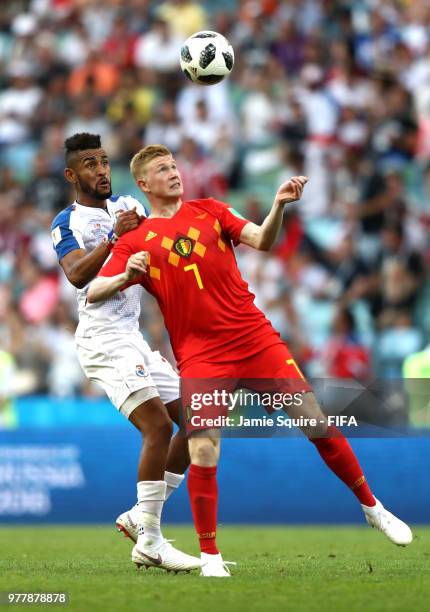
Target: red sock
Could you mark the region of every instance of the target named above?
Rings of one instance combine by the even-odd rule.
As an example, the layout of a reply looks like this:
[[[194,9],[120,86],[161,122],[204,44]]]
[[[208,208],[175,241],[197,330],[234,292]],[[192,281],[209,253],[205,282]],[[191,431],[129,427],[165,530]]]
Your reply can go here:
[[[192,511],[195,526],[199,540],[201,552],[212,554],[218,554],[218,549],[216,545],[217,512],[218,496],[218,492],[216,474],[217,470],[216,466],[212,467],[203,467],[192,464],[189,470],[187,482]]]
[[[309,440],[315,444],[320,455],[327,465],[353,492],[359,500],[361,504],[368,506],[374,506],[376,502],[367,483],[359,463],[352,449],[347,440],[340,431],[334,426],[328,427],[328,437],[324,438],[314,438]]]

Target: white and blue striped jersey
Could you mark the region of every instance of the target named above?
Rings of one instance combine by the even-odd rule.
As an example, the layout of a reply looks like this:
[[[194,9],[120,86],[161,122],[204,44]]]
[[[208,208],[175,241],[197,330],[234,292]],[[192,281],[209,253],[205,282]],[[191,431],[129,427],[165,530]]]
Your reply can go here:
[[[51,231],[53,246],[57,254],[59,261],[70,252],[77,249],[84,249],[89,252],[98,246],[114,227],[119,212],[136,208],[136,212],[141,215],[147,216],[144,206],[132,196],[112,196],[107,201],[107,210],[95,207],[83,206],[76,201],[58,214],[52,222]],[[87,303],[88,286],[77,290],[79,321],[75,336],[86,337],[92,337],[97,334],[137,332],[139,328],[140,304],[143,288],[139,285],[132,286],[103,302],[91,304]]]

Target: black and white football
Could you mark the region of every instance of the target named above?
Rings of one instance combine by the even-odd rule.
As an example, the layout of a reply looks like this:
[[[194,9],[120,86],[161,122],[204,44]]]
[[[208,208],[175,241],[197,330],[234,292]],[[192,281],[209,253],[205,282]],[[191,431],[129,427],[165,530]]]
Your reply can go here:
[[[192,82],[202,85],[212,85],[218,83],[231,73],[234,63],[234,51],[228,40],[222,35],[213,31],[201,31],[190,36],[184,43],[181,49],[180,65],[183,72]]]

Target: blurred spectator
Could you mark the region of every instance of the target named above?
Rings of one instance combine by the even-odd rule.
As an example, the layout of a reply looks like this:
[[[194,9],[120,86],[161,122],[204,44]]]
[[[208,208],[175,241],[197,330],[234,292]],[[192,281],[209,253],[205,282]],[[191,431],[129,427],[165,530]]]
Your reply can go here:
[[[341,306],[337,308],[332,327],[332,334],[328,340],[322,356],[322,360],[325,367],[325,375],[329,377],[338,378],[348,378],[358,380],[364,382],[369,378],[371,371],[371,356],[368,348],[361,344],[357,332],[354,316],[350,309]]]
[[[402,365],[407,356],[421,349],[423,345],[423,336],[421,331],[414,326],[408,313],[400,311],[393,317],[389,326],[378,335],[375,353],[375,369],[378,376],[383,379],[401,379],[402,375]]]
[[[131,101],[123,107],[120,121],[117,123],[115,132],[117,149],[112,151],[112,157],[118,162],[125,165],[141,147],[142,137],[142,129],[136,109]]]
[[[236,47],[240,49],[247,65],[255,69],[262,68],[267,62],[270,53],[271,43],[271,30],[270,23],[262,17],[262,7],[260,3],[256,2],[249,2],[242,5],[248,9],[246,19],[239,21],[233,33],[233,41]]]
[[[52,217],[63,208],[67,198],[68,190],[65,181],[57,173],[53,172],[49,166],[49,161],[43,149],[36,156],[33,163],[33,179],[26,192],[26,196],[27,200],[38,212],[47,213]]]
[[[13,356],[9,353],[3,350],[0,350],[0,430],[5,429],[11,429],[16,428],[18,424],[14,406],[14,381],[16,370],[16,365]]]
[[[299,214],[294,208],[284,213],[283,222],[283,226],[281,235],[277,245],[275,245],[274,252],[279,258],[285,262],[296,253],[304,241],[305,237],[304,227]],[[259,220],[264,221],[260,212]]]
[[[390,11],[390,6],[385,12],[382,6],[375,5],[368,12],[363,21],[363,27],[356,39],[356,55],[358,64],[367,69],[382,70],[386,68],[388,64],[388,59],[398,37],[395,26],[395,19],[396,15],[395,11]]]
[[[111,0],[102,2],[98,0],[75,0],[75,4],[79,6],[82,21],[88,32],[92,43],[93,48],[101,47],[107,35],[111,30],[117,9],[116,2]]]
[[[266,72],[262,69],[253,68],[247,72],[247,79],[245,82],[245,95],[241,107],[241,116],[243,127],[242,133],[246,144],[251,145],[261,145],[266,144],[272,140],[276,133],[278,109],[276,103],[276,99],[273,95],[272,84],[270,79]]]
[[[56,278],[57,267],[58,263],[55,252],[53,254],[51,228],[52,214],[46,211],[43,211],[33,218],[28,224],[29,234],[30,232],[32,237],[29,247],[29,254],[35,261],[43,272],[54,274],[54,278]],[[68,202],[65,198],[64,202]]]
[[[72,102],[67,94],[67,76],[65,72],[57,72],[51,76],[45,87],[44,93],[35,111],[33,124],[36,136],[42,137],[52,124],[64,124],[73,108]]]
[[[338,143],[345,148],[353,148],[356,152],[364,147],[368,138],[368,126],[364,120],[360,118],[360,114],[352,106],[345,106],[340,113],[337,134]]]
[[[26,321],[33,324],[38,324],[43,322],[46,318],[50,316],[57,304],[58,300],[58,283],[56,278],[49,275],[45,275],[36,263],[30,259],[26,259],[21,262],[19,273],[20,289],[19,306],[20,312]]]
[[[30,124],[34,112],[42,97],[42,92],[33,79],[33,73],[31,65],[23,60],[18,60],[10,65],[8,72],[10,79],[9,86],[0,95],[0,144],[12,144],[22,142],[31,136]]]
[[[35,330],[31,341],[36,345],[44,356],[49,365],[46,380],[48,392],[55,397],[67,397],[77,393],[85,381],[85,377],[76,357],[74,334],[76,325],[69,312],[66,304],[59,302],[47,321]]]
[[[173,33],[168,22],[158,17],[153,23],[151,29],[140,36],[136,43],[134,54],[134,61],[136,65],[160,73],[177,75],[178,71],[178,60],[183,40],[181,37]]]
[[[286,333],[285,310],[285,297],[282,295],[285,282],[283,278],[283,267],[281,262],[276,258],[271,257],[268,253],[257,251],[248,247],[244,247],[239,250],[240,263],[242,272],[246,277],[249,284],[250,291],[256,295],[255,302],[258,308],[262,309],[265,315],[280,332],[284,337]]]
[[[175,103],[169,99],[165,99],[156,108],[153,116],[146,126],[144,138],[144,144],[162,143],[170,149],[174,154],[178,151],[184,137],[184,130],[180,123],[176,113]]]
[[[374,170],[370,170],[370,174],[364,178],[360,195],[359,208],[357,212],[361,220],[361,225],[364,235],[367,239],[366,246],[368,253],[368,258],[374,256],[379,244],[379,233],[386,222],[398,223],[402,223],[404,219],[406,211],[406,205],[403,181],[400,174],[396,171],[390,171],[384,175]]]
[[[72,21],[72,23],[68,22],[63,34],[59,41],[58,54],[59,58],[71,68],[83,65],[87,60],[91,50],[91,42],[88,31],[79,19]]]
[[[430,395],[429,391],[430,379],[430,346],[426,346],[424,350],[410,354],[404,361],[403,366],[402,373],[405,380],[404,385],[409,398],[409,419],[412,424],[419,427],[430,426]]]
[[[357,69],[349,55],[347,55],[342,62],[332,66],[328,76],[328,83],[327,90],[337,104],[342,107],[347,107],[358,110],[369,108],[374,98],[374,87],[372,81],[365,77],[364,73]]]
[[[31,239],[23,226],[19,205],[23,196],[23,192],[14,188],[0,196],[0,283],[8,283],[14,277],[15,267],[20,260],[28,251],[28,246]]]
[[[421,282],[424,271],[424,267],[422,257],[414,248],[407,244],[404,230],[401,222],[389,222],[384,225],[382,229],[380,247],[376,263],[376,269],[382,269],[385,263],[392,259],[403,262],[407,269],[416,279],[418,283]]]
[[[185,138],[182,142],[182,145],[176,157],[179,169],[181,173],[185,191],[184,198],[191,199],[213,197],[218,199],[222,199],[226,193],[227,186],[225,178],[211,159],[202,153],[199,149],[196,142],[189,138]]]
[[[134,70],[127,70],[121,73],[120,81],[117,89],[111,98],[107,110],[108,116],[113,123],[121,122],[125,114],[129,114],[131,108],[133,109],[138,127],[141,128],[150,120],[156,107],[157,95],[151,74],[141,70],[138,75]]]
[[[12,45],[9,56],[9,61],[13,63],[21,63],[30,67],[33,71],[36,67],[34,64],[33,45],[34,37],[38,29],[38,25],[36,17],[30,13],[19,13],[13,19],[11,25],[11,31],[14,36]]]
[[[22,185],[17,180],[13,174],[12,170],[9,166],[5,166],[0,169],[0,210],[7,215],[7,209],[11,210],[22,200],[24,191]],[[0,211],[0,220],[3,221],[2,214]]]
[[[213,148],[220,135],[222,123],[210,119],[206,103],[203,99],[196,102],[196,109],[195,118],[191,121],[186,122],[184,126],[185,130],[185,136],[195,141],[198,145],[205,153],[209,153]]]
[[[114,148],[115,139],[112,127],[106,117],[103,113],[96,99],[89,94],[75,101],[75,113],[72,112],[66,125],[64,134],[66,138],[78,132],[85,132],[99,134],[106,148],[110,150]]]
[[[74,68],[71,73],[69,78],[68,89],[71,96],[81,96],[84,92],[93,93],[97,96],[103,97],[112,94],[117,86],[119,77],[119,72],[118,68],[115,64],[104,57],[101,52],[92,51],[89,55],[85,63]]]
[[[338,291],[338,285],[330,282],[330,275],[321,263],[317,261],[315,255],[307,245],[302,244],[300,248],[287,260],[287,268],[288,276],[291,280],[293,289],[299,289],[303,291],[314,298],[319,299],[330,297],[337,297]]]
[[[186,83],[177,96],[176,107],[178,116],[181,122],[186,123],[192,122],[196,119],[197,113],[197,103],[200,99],[205,101],[210,120],[216,122],[224,122],[229,123],[233,122],[232,111],[229,96],[228,84],[224,81],[212,87],[201,87]]]
[[[278,182],[281,184],[286,181],[292,176],[300,176],[307,175],[305,164],[306,163],[305,156],[299,148],[294,146],[295,142],[290,139],[288,146],[282,148],[280,152],[280,156],[282,168],[278,175]],[[305,190],[297,210],[299,217],[305,217],[311,214],[312,206],[312,202],[309,197],[309,192]]]
[[[213,159],[222,175],[226,177],[228,185],[232,189],[236,189],[240,183],[241,175],[240,161],[238,155],[237,147],[232,135],[230,127],[222,122],[217,132],[216,137],[210,152]]]
[[[382,327],[389,326],[394,321],[398,321],[397,312],[411,313],[417,297],[418,285],[418,280],[414,274],[406,267],[405,263],[400,260],[393,258],[386,261],[382,269],[381,288],[382,310],[379,316],[379,322]]]
[[[127,1],[121,10],[125,12],[128,22],[130,30],[134,33],[139,34],[148,29],[148,25],[151,21],[153,10],[153,0],[127,0]]]
[[[341,233],[333,247],[328,253],[327,265],[334,279],[337,283],[334,287],[333,291],[346,304],[353,302],[367,295],[370,287],[369,282],[369,268],[356,250],[356,241],[354,235],[351,231],[347,231]]]
[[[288,77],[294,76],[300,72],[303,60],[303,55],[304,37],[298,31],[294,20],[285,20],[280,26],[276,37],[271,46],[271,52],[283,67]]]
[[[296,99],[292,98],[289,101],[287,112],[281,119],[282,123],[281,128],[281,134],[283,138],[287,142],[288,146],[285,150],[286,152],[290,153],[302,154],[303,144],[307,136],[307,129],[306,118],[302,106]],[[301,165],[303,168],[304,159]]]
[[[127,19],[123,15],[119,15],[113,20],[112,28],[108,36],[104,41],[102,49],[106,59],[123,69],[131,68],[134,63],[134,55],[137,38],[136,34],[131,32]]]
[[[329,180],[328,170],[330,147],[334,144],[336,125],[338,117],[338,110],[333,100],[324,86],[324,73],[321,66],[307,63],[303,68],[300,74],[300,82],[297,92],[297,99],[302,107],[306,123],[307,141],[305,151],[305,173],[309,179],[309,188],[306,193],[310,204],[302,213],[309,216],[322,215],[327,212],[329,205]]]
[[[184,40],[193,33],[206,29],[207,17],[205,9],[198,3],[191,0],[167,0],[158,7],[157,15],[166,21],[170,26],[173,33]]]

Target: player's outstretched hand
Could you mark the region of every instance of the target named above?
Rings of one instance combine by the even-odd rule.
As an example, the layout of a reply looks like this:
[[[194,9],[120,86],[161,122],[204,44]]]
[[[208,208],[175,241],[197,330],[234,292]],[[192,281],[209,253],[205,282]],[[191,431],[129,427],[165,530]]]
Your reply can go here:
[[[127,263],[126,268],[126,275],[128,280],[132,280],[138,276],[142,274],[146,273],[147,264],[148,260],[148,253],[145,251],[141,251],[130,256]]]
[[[305,185],[308,180],[306,176],[295,176],[290,179],[282,184],[279,188],[275,196],[275,200],[278,204],[283,205],[299,200],[301,198],[303,191]]]
[[[116,222],[114,231],[116,235],[120,236],[136,228],[140,224],[144,217],[143,217],[136,212],[135,206],[133,209],[125,211],[121,211]]]

